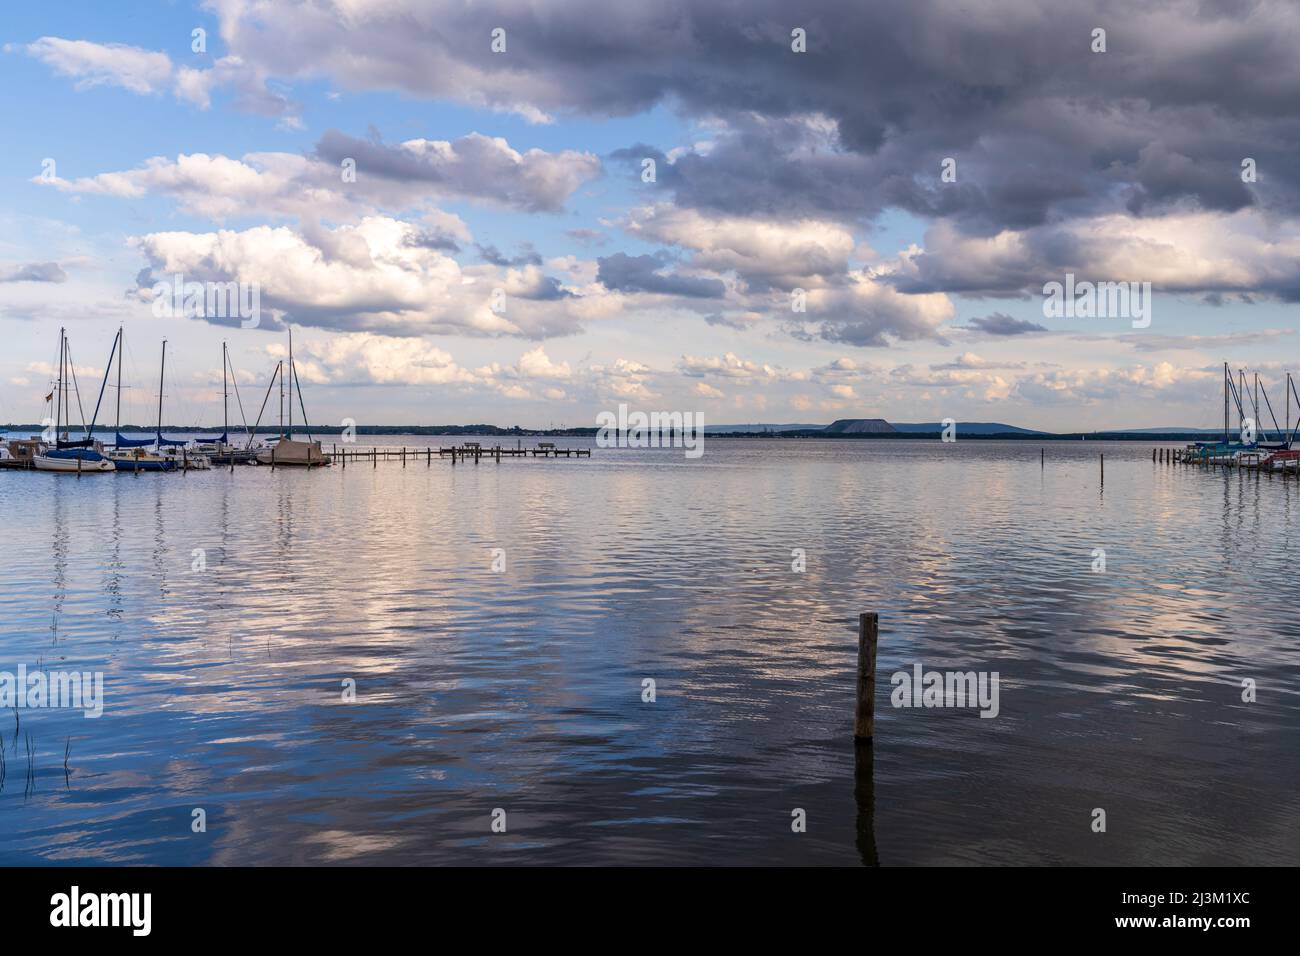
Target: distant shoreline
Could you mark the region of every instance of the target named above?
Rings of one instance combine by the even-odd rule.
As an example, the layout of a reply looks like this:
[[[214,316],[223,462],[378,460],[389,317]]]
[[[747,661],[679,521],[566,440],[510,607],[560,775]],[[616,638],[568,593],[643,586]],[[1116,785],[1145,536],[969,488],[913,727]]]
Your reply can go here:
[[[482,424],[476,425],[399,426],[387,425],[357,425],[351,430],[356,436],[442,436],[529,437],[595,437],[600,429],[593,427],[556,429],[507,428]],[[1056,433],[1025,432],[963,433],[959,422],[956,427],[956,436],[963,441],[982,440],[1027,442],[1092,441],[1216,441],[1221,438],[1218,433],[1174,431],[1167,432],[1115,431]],[[706,440],[739,439],[820,440],[837,441],[880,440],[941,440],[942,430],[874,433],[828,433],[815,429],[786,430],[705,432]],[[164,425],[161,432],[182,435],[215,435],[220,433],[220,427]],[[340,436],[346,430],[340,426],[305,426],[296,424],[293,432],[325,436]],[[39,435],[44,426],[37,424],[9,424],[0,427],[6,432]],[[143,426],[120,426],[123,434],[153,434],[159,429]],[[277,435],[279,428],[263,426],[252,430],[256,435]],[[231,436],[247,434],[241,426],[228,429]],[[96,428],[96,433],[111,433],[112,429]],[[75,435],[84,431],[74,426],[70,431]],[[1259,437],[1268,441],[1272,431]]]

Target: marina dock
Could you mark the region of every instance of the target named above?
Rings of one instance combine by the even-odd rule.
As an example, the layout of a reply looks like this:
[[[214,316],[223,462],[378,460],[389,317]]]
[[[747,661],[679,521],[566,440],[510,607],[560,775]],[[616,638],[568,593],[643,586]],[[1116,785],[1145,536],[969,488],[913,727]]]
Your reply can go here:
[[[413,463],[423,458],[429,466],[436,456],[439,460],[450,458],[452,464],[469,461],[477,464],[486,459],[498,462],[504,459],[535,457],[552,458],[591,458],[591,448],[560,448],[550,442],[540,442],[535,446],[526,448],[521,445],[514,448],[497,445],[485,447],[479,442],[465,442],[459,445],[418,448],[375,446],[368,448],[350,448],[347,444],[331,446],[331,454],[335,462],[345,467],[348,461],[377,464],[381,460],[387,461],[400,460],[404,466],[409,458]]]
[[[1199,446],[1182,448],[1157,447],[1152,449],[1152,462],[1159,464],[1178,464],[1199,466],[1208,469],[1218,468],[1254,470],[1282,475],[1293,474],[1300,476],[1300,451],[1287,448],[1272,449],[1234,448],[1226,444],[1222,447],[1204,444]]]
[[[330,446],[329,454],[332,463],[341,467],[369,462],[376,468],[379,461],[418,464],[422,459],[428,467],[435,460],[450,460],[452,465],[469,462],[478,464],[485,460],[497,462],[516,458],[580,459],[592,457],[592,448],[561,448],[550,442],[541,442],[529,447],[485,446],[477,442],[465,442],[459,445],[418,447],[396,446],[358,447],[350,443],[335,443]],[[0,467],[21,470],[34,470],[33,459],[43,445],[39,440],[15,440],[8,442],[14,453],[0,460]],[[218,467],[261,464],[273,470],[284,465],[267,456],[261,462],[254,456],[241,457],[227,455],[212,459],[212,464]],[[188,455],[188,462],[174,470],[183,474],[202,459],[204,467],[209,467],[207,458],[196,452]],[[130,461],[120,461],[116,470],[131,473],[143,470],[131,467]]]

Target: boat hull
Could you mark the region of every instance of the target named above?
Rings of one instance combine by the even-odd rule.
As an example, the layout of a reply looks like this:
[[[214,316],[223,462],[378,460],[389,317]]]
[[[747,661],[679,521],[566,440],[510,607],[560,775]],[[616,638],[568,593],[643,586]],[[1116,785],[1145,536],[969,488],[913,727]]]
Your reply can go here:
[[[183,453],[168,450],[161,456],[170,461],[176,469],[191,470],[207,470],[211,468],[211,463],[206,456],[196,452],[187,451]]]
[[[114,462],[96,452],[91,452],[84,454],[69,454],[65,452],[51,452],[33,457],[33,465],[36,470],[60,473],[101,473],[116,471]]]
[[[127,452],[116,454],[109,454],[110,459],[114,462],[117,471],[124,472],[170,472],[176,470],[176,463],[169,459],[149,453],[138,455]]]
[[[322,452],[320,442],[316,441],[307,442],[289,439],[283,439],[274,446],[258,453],[256,460],[261,464],[296,467],[319,467],[331,464],[332,457]]]
[[[251,464],[256,464],[258,450],[253,448],[236,448],[229,446],[224,446],[220,451],[203,452],[212,465]]]

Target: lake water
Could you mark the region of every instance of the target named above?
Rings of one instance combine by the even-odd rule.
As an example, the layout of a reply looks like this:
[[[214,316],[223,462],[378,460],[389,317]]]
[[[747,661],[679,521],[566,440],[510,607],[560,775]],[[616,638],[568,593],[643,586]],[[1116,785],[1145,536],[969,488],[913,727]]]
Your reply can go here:
[[[181,475],[64,476],[0,471],[0,669],[103,671],[103,717],[52,709],[0,712],[6,779],[0,795],[0,862],[178,864],[467,863],[1295,864],[1300,858],[1300,598],[1295,591],[1300,481],[1153,463],[1147,444],[709,439],[698,461],[672,450],[596,450],[591,460],[354,462],[311,472],[247,467]],[[923,668],[999,673],[999,710],[891,707],[891,674]],[[876,744],[859,752],[852,742],[858,614],[880,613]],[[379,438],[414,448],[449,439]],[[495,808],[505,810],[506,833],[491,832]],[[1093,832],[1094,809],[1106,811],[1106,833]],[[1257,700],[1243,702],[1243,679],[1255,681]],[[204,810],[207,832],[193,832],[194,810]],[[806,814],[806,833],[791,830],[796,809]]]

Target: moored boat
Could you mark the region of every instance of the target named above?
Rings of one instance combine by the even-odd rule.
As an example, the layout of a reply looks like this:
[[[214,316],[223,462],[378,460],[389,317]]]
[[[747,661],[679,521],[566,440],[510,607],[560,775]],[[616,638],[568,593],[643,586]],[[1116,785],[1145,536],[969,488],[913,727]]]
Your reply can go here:
[[[278,365],[266,392],[268,399],[278,376],[280,388],[280,434],[277,441],[257,453],[256,461],[261,464],[276,466],[316,467],[331,465],[333,456],[323,453],[320,441],[311,439],[310,429],[306,422],[305,406],[293,359],[292,332],[290,328],[288,363],[289,384],[288,425],[286,430],[284,419],[285,401],[285,364],[282,360]],[[293,400],[295,387],[307,432],[307,441],[292,438],[293,424]],[[256,424],[260,424],[261,413]],[[264,398],[263,411],[267,402]]]
[[[174,468],[185,470],[210,470],[212,465],[207,456],[184,443],[160,444],[158,454],[172,464]]]
[[[115,464],[98,449],[93,447],[51,448],[43,454],[34,456],[33,465],[36,470],[54,472],[81,473],[91,473],[110,472],[115,470]]]
[[[43,448],[32,456],[32,466],[39,471],[62,473],[91,474],[115,471],[115,464],[103,454],[103,444],[93,438],[93,431],[107,382],[107,376],[120,340],[120,335],[115,339],[97,401],[89,425],[83,424],[86,438],[73,441],[68,433],[71,409],[69,386],[77,394],[77,404],[80,409],[81,401],[65,329],[61,329],[57,384],[46,400],[54,402],[55,410],[53,448]],[[60,438],[61,426],[64,432]]]
[[[1300,450],[1286,449],[1274,450],[1260,461],[1260,467],[1267,470],[1276,471],[1300,471]]]
[[[203,455],[212,465],[255,464],[260,448],[246,447],[242,448],[228,443],[222,435],[222,439],[207,441],[198,439],[193,447],[196,452]]]
[[[35,456],[43,453],[47,447],[46,442],[36,438],[30,439],[11,439],[0,447],[0,468],[23,469],[32,469]]]
[[[141,472],[172,471],[176,470],[175,461],[143,447],[131,447],[122,444],[122,437],[119,433],[117,446],[109,449],[106,454],[115,464],[120,472]]]
[[[304,441],[282,437],[280,440],[259,452],[256,457],[259,463],[276,466],[298,466],[311,467],[329,465],[332,460],[331,456],[322,452],[320,440]]]

